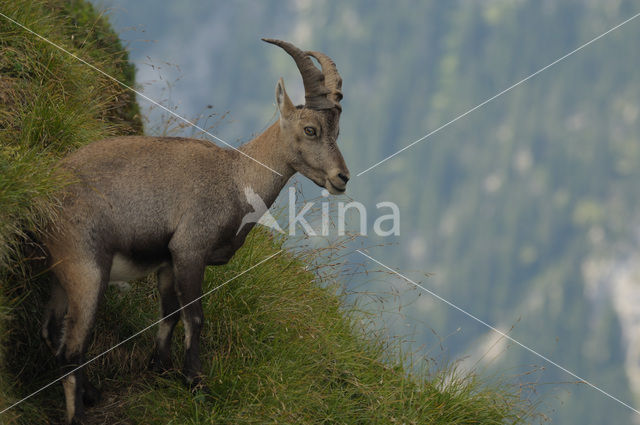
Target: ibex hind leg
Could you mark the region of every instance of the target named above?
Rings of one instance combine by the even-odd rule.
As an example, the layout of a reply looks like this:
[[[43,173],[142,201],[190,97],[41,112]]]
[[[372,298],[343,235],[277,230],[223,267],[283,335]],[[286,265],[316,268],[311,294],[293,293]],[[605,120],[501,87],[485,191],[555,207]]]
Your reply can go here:
[[[58,281],[54,277],[51,284],[51,296],[49,301],[45,310],[42,327],[42,336],[54,355],[59,355],[59,351],[62,345],[63,332],[64,332],[63,326],[64,320],[67,310],[67,298],[65,290],[61,287]]]
[[[84,363],[88,340],[95,318],[98,302],[107,280],[105,271],[92,262],[80,263],[65,262],[57,266],[54,270],[61,287],[65,290],[67,301],[67,311],[64,319],[63,332],[57,356],[62,366],[63,374],[70,374],[64,378],[63,382],[66,404],[66,418],[68,424],[82,424],[84,415],[84,404],[92,404],[98,401],[99,392],[87,379],[83,369],[75,370]]]
[[[62,354],[61,350],[64,346],[63,342],[64,328],[64,321],[68,306],[66,292],[56,279],[52,279],[51,290],[51,297],[45,311],[42,329],[42,335],[48,345],[55,356],[61,358]],[[100,400],[100,393],[98,389],[90,383],[87,379],[83,379],[84,389],[83,400],[84,406],[93,406]]]

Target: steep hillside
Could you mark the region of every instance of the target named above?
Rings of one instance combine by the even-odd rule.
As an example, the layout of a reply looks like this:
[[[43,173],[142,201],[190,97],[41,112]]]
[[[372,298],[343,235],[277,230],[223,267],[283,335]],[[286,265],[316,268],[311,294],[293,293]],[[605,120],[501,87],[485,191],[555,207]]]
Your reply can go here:
[[[640,34],[640,19],[634,20],[360,177],[351,179],[350,190],[372,210],[380,200],[397,202],[402,212],[402,233],[397,247],[373,251],[374,257],[419,279],[419,271],[434,273],[426,283],[430,289],[487,322],[511,331],[510,335],[635,407],[640,401],[638,304],[640,236],[640,102],[640,58],[636,44]],[[637,2],[628,0],[560,1],[414,1],[387,7],[371,7],[370,1],[362,0],[328,8],[321,3],[303,4],[291,20],[307,30],[309,45],[331,47],[345,81],[345,100],[362,108],[345,107],[341,132],[342,149],[354,174],[365,169],[622,22],[640,12]],[[520,370],[531,363],[546,367],[535,378],[549,384],[540,387],[553,409],[553,421],[563,424],[605,423],[636,424],[638,415],[588,387],[561,383],[573,378],[514,345],[487,366],[499,371]],[[434,345],[432,329],[449,336],[445,345],[456,355],[472,353],[494,336],[490,330],[427,296],[407,307],[406,314],[422,321],[416,328],[418,344]],[[398,333],[417,320],[398,320]]]
[[[203,333],[203,360],[212,394],[193,394],[180,382],[178,370],[163,377],[145,371],[153,341],[152,330],[106,354],[89,367],[89,373],[104,391],[103,403],[87,412],[94,423],[297,423],[384,423],[481,424],[523,423],[534,418],[532,404],[520,396],[519,388],[455,373],[456,368],[427,362],[413,366],[394,346],[367,328],[368,314],[346,304],[337,275],[331,265],[307,266],[316,263],[317,251],[299,251],[295,255],[285,251],[216,291],[204,300],[207,321]],[[0,340],[0,411],[60,376],[38,332],[49,275],[39,267],[41,254],[32,243],[42,222],[55,219],[57,192],[66,182],[52,177],[55,160],[89,141],[117,134],[142,132],[138,108],[131,94],[70,56],[0,17]],[[2,4],[0,11],[132,86],[135,73],[107,21],[85,2],[19,0]],[[152,277],[124,290],[109,288],[99,316],[90,356],[101,353],[156,320],[158,302]],[[257,228],[229,265],[207,269],[205,290],[214,288],[279,250],[285,241]],[[63,405],[61,386],[57,383],[1,415],[2,424],[50,423],[61,418]],[[182,353],[179,342],[173,350],[177,366]]]

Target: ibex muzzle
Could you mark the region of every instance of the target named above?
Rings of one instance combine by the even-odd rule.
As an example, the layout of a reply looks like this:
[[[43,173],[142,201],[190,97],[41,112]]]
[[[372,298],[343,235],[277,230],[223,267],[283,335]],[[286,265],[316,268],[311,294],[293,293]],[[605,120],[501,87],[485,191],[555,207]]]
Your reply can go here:
[[[51,225],[44,240],[56,278],[42,333],[66,371],[83,362],[98,303],[109,281],[135,279],[156,271],[163,320],[159,326],[151,366],[159,371],[170,367],[170,344],[174,328],[181,315],[185,330],[185,353],[183,371],[189,384],[198,384],[203,376],[199,355],[199,335],[204,321],[201,301],[192,302],[202,294],[202,281],[206,265],[225,264],[242,244],[254,222],[239,229],[243,218],[252,208],[245,198],[245,188],[251,188],[269,207],[291,176],[298,171],[334,194],[344,192],[350,174],[336,143],[339,131],[341,80],[334,62],[322,53],[304,52],[287,42],[265,39],[280,47],[293,57],[301,73],[305,89],[306,104],[295,108],[287,95],[282,79],[277,83],[275,96],[281,118],[260,135],[237,150],[219,148],[210,142],[194,139],[158,137],[122,137],[93,142],[62,160],[61,169],[73,176],[74,183],[65,189],[59,220]],[[68,423],[81,423],[85,404],[93,404],[100,395],[80,369],[63,380]],[[323,70],[316,67],[309,57],[315,57]],[[181,313],[167,316],[182,307]]]

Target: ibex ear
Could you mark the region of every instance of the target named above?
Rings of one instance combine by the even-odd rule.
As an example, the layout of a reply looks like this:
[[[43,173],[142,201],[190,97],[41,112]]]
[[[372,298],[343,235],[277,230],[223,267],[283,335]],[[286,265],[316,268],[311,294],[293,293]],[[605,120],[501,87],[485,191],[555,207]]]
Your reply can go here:
[[[276,86],[276,101],[279,110],[282,117],[288,117],[295,109],[295,107],[287,94],[284,86],[284,82],[282,78],[280,78]]]

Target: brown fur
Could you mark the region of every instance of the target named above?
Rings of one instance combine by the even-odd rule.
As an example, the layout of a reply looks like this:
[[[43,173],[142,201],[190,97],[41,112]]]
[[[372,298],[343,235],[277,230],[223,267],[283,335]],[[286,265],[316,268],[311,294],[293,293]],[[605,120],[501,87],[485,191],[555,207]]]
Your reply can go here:
[[[66,369],[83,362],[99,299],[108,282],[114,278],[126,281],[157,270],[163,317],[200,296],[205,265],[225,264],[243,243],[253,224],[238,230],[243,216],[253,210],[244,197],[244,189],[249,186],[269,207],[294,172],[300,172],[332,193],[343,193],[349,173],[336,143],[340,110],[336,108],[318,110],[293,107],[281,79],[276,86],[276,98],[281,118],[263,133],[239,149],[246,155],[279,172],[281,177],[235,150],[220,148],[209,142],[195,139],[135,136],[114,138],[91,143],[67,157],[61,164],[61,170],[72,175],[74,182],[65,191],[59,219],[50,229],[44,241],[57,279],[42,333]],[[180,312],[185,328],[185,348],[184,373],[190,385],[200,382],[199,336],[203,321],[202,305],[199,301],[189,305]],[[81,423],[84,403],[95,402],[97,393],[80,370],[64,380],[68,422]],[[165,319],[160,325],[152,364],[155,369],[168,368],[171,336],[178,318],[177,314]],[[316,129],[315,137],[305,134],[306,126]]]

